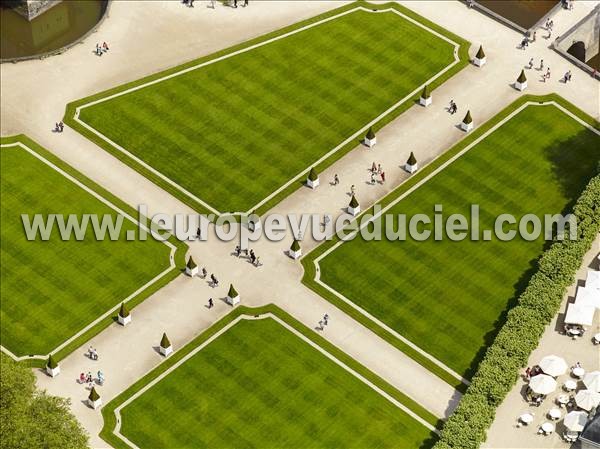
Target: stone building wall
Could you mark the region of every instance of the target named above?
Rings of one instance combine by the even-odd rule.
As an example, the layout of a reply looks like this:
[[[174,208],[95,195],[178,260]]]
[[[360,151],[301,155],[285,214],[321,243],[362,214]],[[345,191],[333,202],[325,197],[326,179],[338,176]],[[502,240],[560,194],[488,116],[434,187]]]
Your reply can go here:
[[[63,0],[21,0],[21,4],[15,8],[15,10],[30,21],[62,1]]]

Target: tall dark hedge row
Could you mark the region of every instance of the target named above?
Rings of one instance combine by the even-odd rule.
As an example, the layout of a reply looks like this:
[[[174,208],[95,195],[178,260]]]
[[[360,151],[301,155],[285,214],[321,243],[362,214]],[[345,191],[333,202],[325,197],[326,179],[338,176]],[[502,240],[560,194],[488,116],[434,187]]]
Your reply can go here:
[[[557,312],[567,288],[574,282],[576,273],[595,238],[600,232],[600,174],[593,178],[577,201],[573,211],[577,219],[577,239],[571,240],[555,241],[539,260],[538,272],[532,276],[528,285],[519,298],[518,303],[507,315],[506,321],[486,353],[469,387],[452,416],[448,420],[434,449],[477,449],[486,440],[486,432],[493,421],[496,409],[515,384],[520,370],[526,366],[530,354],[536,348],[545,329]]]

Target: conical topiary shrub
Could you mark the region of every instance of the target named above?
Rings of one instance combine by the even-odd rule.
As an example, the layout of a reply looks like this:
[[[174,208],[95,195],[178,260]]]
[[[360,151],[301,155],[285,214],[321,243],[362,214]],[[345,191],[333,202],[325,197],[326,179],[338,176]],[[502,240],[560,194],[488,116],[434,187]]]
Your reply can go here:
[[[319,184],[319,177],[317,171],[312,167],[307,177],[307,185],[311,188],[316,188]]]
[[[161,339],[160,344],[159,350],[162,355],[167,356],[171,353],[173,352],[172,345],[165,332],[163,335]]]
[[[233,306],[237,305],[241,301],[239,293],[236,290],[233,285],[234,284],[230,284],[230,287],[226,299],[229,304]]]
[[[527,79],[524,70],[522,70],[514,85],[514,86],[517,90],[522,91],[526,89],[527,87]]]
[[[100,397],[95,388],[93,386],[88,397],[89,400],[92,401],[96,401],[101,398]]]
[[[192,256],[190,256],[186,265],[186,269],[185,270],[187,275],[192,276],[192,277],[197,275],[199,271],[199,269]]]
[[[355,216],[359,214],[360,212],[360,206],[358,201],[355,196],[353,194],[350,202],[347,208],[347,212],[352,215]]]
[[[366,134],[364,141],[367,146],[371,148],[372,147],[376,144],[376,137],[372,127],[370,127]]]
[[[475,65],[479,66],[479,67],[483,66],[486,62],[486,56],[482,46],[480,46],[476,55],[473,61]]]
[[[96,387],[92,387],[87,401],[89,406],[94,409],[97,409],[101,404],[101,399],[95,388]]]
[[[124,317],[124,318],[130,316],[130,313],[128,309],[125,304],[126,303],[122,303],[119,312],[119,316]]]
[[[131,315],[125,303],[122,303],[117,317],[119,323],[124,326],[130,323],[131,321]]]
[[[293,251],[299,251],[301,249],[300,246],[299,241],[296,239],[295,238],[290,248]]]
[[[405,165],[405,170],[411,174],[418,170],[418,164],[413,152],[411,152],[409,157]]]
[[[425,85],[421,94],[419,101],[419,103],[423,106],[427,107],[428,106],[432,103],[432,99],[430,91],[428,85]]]
[[[486,56],[482,46],[481,44],[476,55],[476,58],[481,59],[485,58]]]
[[[290,257],[294,259],[298,259],[301,255],[301,249],[299,241],[295,238],[292,244],[288,253]]]
[[[468,132],[469,131],[474,128],[473,127],[473,121],[470,112],[470,110],[468,110],[461,124],[460,125],[461,129]]]
[[[166,334],[167,333],[163,333],[163,335],[161,339],[160,345],[162,348],[166,348],[171,346],[171,343]]]
[[[49,376],[53,377],[57,376],[60,372],[60,368],[58,364],[54,358],[52,354],[50,354],[47,361],[46,366],[46,372]]]
[[[50,354],[48,359],[47,362],[47,367],[51,368],[55,368],[58,367],[58,364],[55,360],[52,354]]]

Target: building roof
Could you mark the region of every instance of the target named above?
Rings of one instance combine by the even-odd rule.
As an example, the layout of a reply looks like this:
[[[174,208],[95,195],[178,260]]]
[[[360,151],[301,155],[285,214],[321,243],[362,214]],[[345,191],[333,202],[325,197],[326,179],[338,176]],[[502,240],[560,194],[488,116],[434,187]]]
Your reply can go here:
[[[597,447],[600,447],[600,413],[597,413],[595,417],[587,424],[580,436],[580,439],[592,444]]]

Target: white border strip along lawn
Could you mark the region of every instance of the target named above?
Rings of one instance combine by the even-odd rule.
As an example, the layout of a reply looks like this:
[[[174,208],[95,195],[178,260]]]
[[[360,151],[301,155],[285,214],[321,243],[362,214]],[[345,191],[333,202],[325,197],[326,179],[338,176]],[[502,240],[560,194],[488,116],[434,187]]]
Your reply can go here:
[[[546,102],[542,103],[529,101],[525,103],[468,145],[462,150],[443,164],[395,199],[390,204],[383,208],[369,220],[359,227],[357,231],[350,233],[348,237],[350,241],[361,229],[365,228],[368,224],[377,219],[384,214],[394,206],[447,167],[452,163],[495,131],[527,107],[532,106],[545,106],[552,105],[591,131],[600,136],[600,131],[599,131],[560,105],[553,101]],[[315,273],[314,281],[321,286],[352,307],[373,322],[384,329],[459,380],[468,385],[470,382],[443,363],[397,332],[375,317],[330,286],[320,280],[320,261],[344,243],[346,242],[341,240],[316,258],[314,262],[316,268]],[[370,205],[365,209],[367,210],[372,206]],[[438,159],[434,158],[430,163]],[[355,220],[358,222],[359,215]],[[443,153],[437,157],[443,156]]]
[[[169,264],[169,268],[160,273],[98,318],[79,331],[56,348],[45,355],[22,356],[18,357],[5,347],[0,345],[0,350],[15,360],[19,361],[27,359],[43,359],[63,348],[79,337],[93,327],[99,322],[112,314],[120,307],[121,302],[128,302],[167,274],[176,267],[174,260],[174,255],[177,248],[168,241],[161,241],[170,248]],[[16,142],[9,144],[1,144],[0,148],[20,147],[59,173],[85,191],[130,221],[154,236],[159,237],[153,231],[130,215],[68,173],[33,150],[26,145],[20,142]]]
[[[157,170],[79,118],[82,109],[110,100],[195,70],[255,49],[349,14],[360,10],[371,13],[379,13],[392,12],[454,46],[454,61],[402,99],[316,161],[310,165],[246,212],[247,214],[263,205],[304,175],[309,167],[317,165],[366,132],[368,128],[395,110],[408,100],[413,97],[426,86],[441,76],[459,62],[458,51],[460,45],[443,35],[412,18],[405,15],[393,8],[374,11],[364,7],[360,6],[273,38],[182,70],[148,82],[90,102],[77,107],[73,119],[82,126],[131,159],[185,195],[203,206],[219,217],[222,213]],[[234,212],[232,214],[243,214],[243,212]]]
[[[439,433],[437,429],[400,402],[357,372],[339,360],[334,356],[290,325],[273,314],[269,312],[256,317],[247,315],[242,315],[236,318],[190,352],[181,359],[150,382],[117,407],[115,408],[114,413],[116,417],[116,423],[113,433],[132,448],[137,449],[141,449],[120,432],[122,423],[121,416],[121,410],[138,398],[195,355],[242,320],[249,320],[272,319],[306,343],[318,351],[336,364],[361,381],[428,429],[434,432]]]

